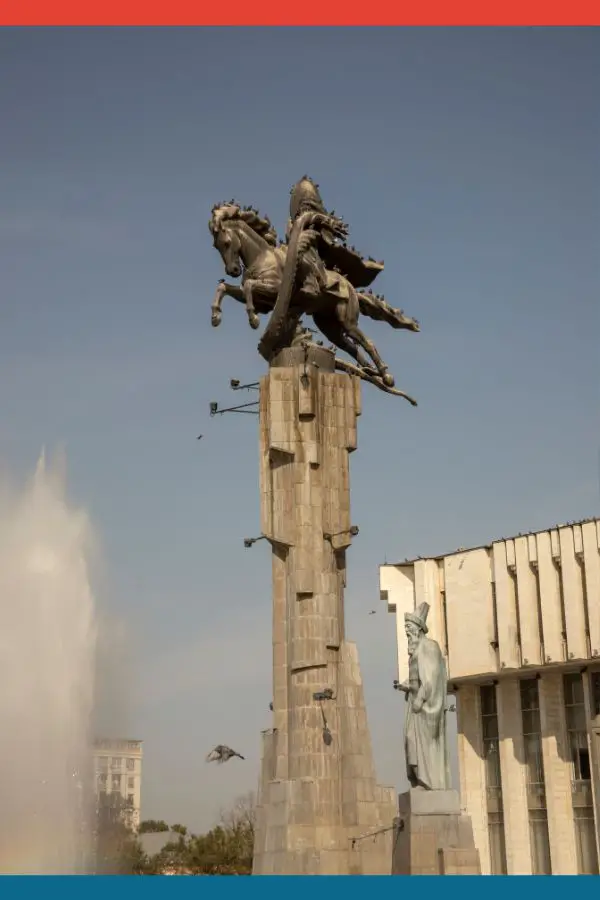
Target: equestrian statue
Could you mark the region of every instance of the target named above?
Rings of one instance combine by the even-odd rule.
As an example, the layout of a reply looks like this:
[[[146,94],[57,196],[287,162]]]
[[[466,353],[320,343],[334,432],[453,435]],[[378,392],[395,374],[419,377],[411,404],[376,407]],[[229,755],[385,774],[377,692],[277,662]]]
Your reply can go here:
[[[212,326],[221,324],[223,297],[229,296],[245,305],[250,327],[259,328],[259,315],[271,315],[257,348],[268,362],[284,348],[311,341],[311,331],[302,325],[303,315],[309,315],[320,332],[336,348],[348,354],[355,362],[335,357],[335,367],[369,382],[386,392],[403,397],[416,406],[416,400],[394,387],[394,379],[373,343],[359,327],[359,315],[385,322],[395,329],[419,332],[419,323],[388,304],[383,297],[372,292],[370,286],[385,266],[370,257],[366,259],[346,243],[348,228],[340,218],[325,208],[317,185],[305,175],[291,190],[290,212],[285,241],[280,242],[269,220],[252,207],[242,206],[233,200],[214,205],[209,223],[214,245],[219,252],[227,275],[242,282],[238,285],[220,280],[212,305]]]

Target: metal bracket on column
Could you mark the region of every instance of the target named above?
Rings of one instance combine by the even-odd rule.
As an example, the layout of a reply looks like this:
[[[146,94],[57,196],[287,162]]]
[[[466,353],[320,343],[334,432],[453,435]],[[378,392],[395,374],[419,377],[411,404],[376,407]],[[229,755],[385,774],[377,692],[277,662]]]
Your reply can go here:
[[[378,835],[386,833],[393,830],[402,831],[404,830],[404,820],[398,817],[391,826],[387,826],[371,831],[370,831],[349,839],[351,843],[351,848],[354,849],[357,843],[366,839],[375,839]]]
[[[353,537],[357,536],[359,533],[359,527],[354,525],[349,528],[335,533],[331,533],[325,532],[323,534],[324,539],[330,542],[336,537],[346,534],[348,534]]]
[[[313,692],[313,699],[319,703],[323,724],[322,737],[326,746],[330,746],[333,740],[333,736],[328,726],[323,705],[323,701],[332,700],[336,699],[334,692],[331,688],[326,688],[321,691]]]
[[[321,691],[313,693],[313,699],[318,702],[321,702],[327,700],[332,700],[336,698],[331,688],[327,688]]]
[[[230,388],[235,391],[242,390],[259,390],[259,382],[249,383],[245,384],[241,384],[238,379],[230,379]]]
[[[258,415],[258,409],[259,401],[253,401],[222,409],[220,409],[217,402],[211,401],[209,405],[210,417],[232,412],[238,413]],[[259,382],[248,383],[242,384],[239,379],[230,379],[230,387],[233,391],[246,390],[259,390]]]
[[[250,548],[257,542],[263,540],[267,540],[267,535],[261,535],[253,538],[244,538],[243,544],[245,548]]]
[[[232,412],[258,415],[258,410],[254,409],[250,409],[250,407],[258,407],[258,401],[255,401],[223,409],[219,409],[217,402],[212,402],[209,404],[210,414],[211,417]]]

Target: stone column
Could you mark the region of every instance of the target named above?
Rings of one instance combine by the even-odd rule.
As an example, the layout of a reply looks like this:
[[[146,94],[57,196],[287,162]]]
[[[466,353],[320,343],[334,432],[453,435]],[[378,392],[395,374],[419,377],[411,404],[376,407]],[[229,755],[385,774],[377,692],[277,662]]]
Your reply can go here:
[[[388,874],[391,870],[391,830],[395,813],[394,790],[378,787],[376,782],[356,648],[345,642],[343,597],[346,578],[346,554],[353,537],[350,509],[349,453],[356,448],[356,420],[360,412],[360,384],[355,378],[333,372],[333,354],[319,347],[298,347],[280,353],[260,387],[261,526],[273,549],[273,735],[265,744],[254,871],[258,874]],[[379,831],[370,841],[357,840],[363,833]]]
[[[572,772],[566,730],[562,676],[562,672],[551,671],[543,673],[539,682],[540,719],[542,734],[542,747],[552,873],[563,875],[578,875],[575,828],[572,797]]]
[[[600,716],[596,716],[592,696],[591,674],[588,672],[583,675],[584,696],[588,734],[588,746],[591,768],[591,785],[595,824],[597,854],[600,861],[600,758],[599,754],[600,744]]]
[[[490,854],[488,825],[487,790],[485,763],[483,756],[483,743],[479,685],[461,684],[456,694],[458,729],[457,736],[461,802],[472,823],[475,845],[479,851],[482,874],[490,874]]]
[[[525,763],[519,681],[516,677],[500,679],[497,688],[497,697],[500,763],[502,784],[507,868],[507,875],[532,875],[532,867]]]

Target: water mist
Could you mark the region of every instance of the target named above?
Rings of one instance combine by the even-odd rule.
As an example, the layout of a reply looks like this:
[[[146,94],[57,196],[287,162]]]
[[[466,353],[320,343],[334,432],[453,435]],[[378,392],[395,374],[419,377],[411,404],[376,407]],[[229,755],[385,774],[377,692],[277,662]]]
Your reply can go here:
[[[91,736],[96,635],[95,611],[88,566],[91,534],[87,515],[68,504],[65,481],[59,466],[48,466],[43,456],[31,481],[20,492],[4,491],[0,497],[0,804],[0,874],[76,874],[90,871],[93,802]]]

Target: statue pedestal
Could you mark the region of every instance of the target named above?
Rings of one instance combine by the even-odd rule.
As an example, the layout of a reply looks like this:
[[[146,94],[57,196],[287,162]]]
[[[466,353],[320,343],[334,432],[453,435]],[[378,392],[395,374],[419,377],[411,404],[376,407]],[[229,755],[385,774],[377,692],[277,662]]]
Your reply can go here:
[[[356,645],[346,642],[344,624],[345,557],[354,533],[350,517],[349,453],[356,448],[356,420],[360,412],[360,387],[357,379],[333,372],[333,355],[321,347],[295,347],[277,356],[260,386],[261,482],[261,530],[271,543],[273,579],[273,724],[264,734],[253,868],[253,874],[390,874],[395,801],[393,788],[380,787],[376,779]]]
[[[399,815],[395,823],[392,871],[393,875],[481,875],[479,853],[475,847],[470,817],[461,812],[458,792],[450,790],[438,791],[412,790],[399,796]]]

